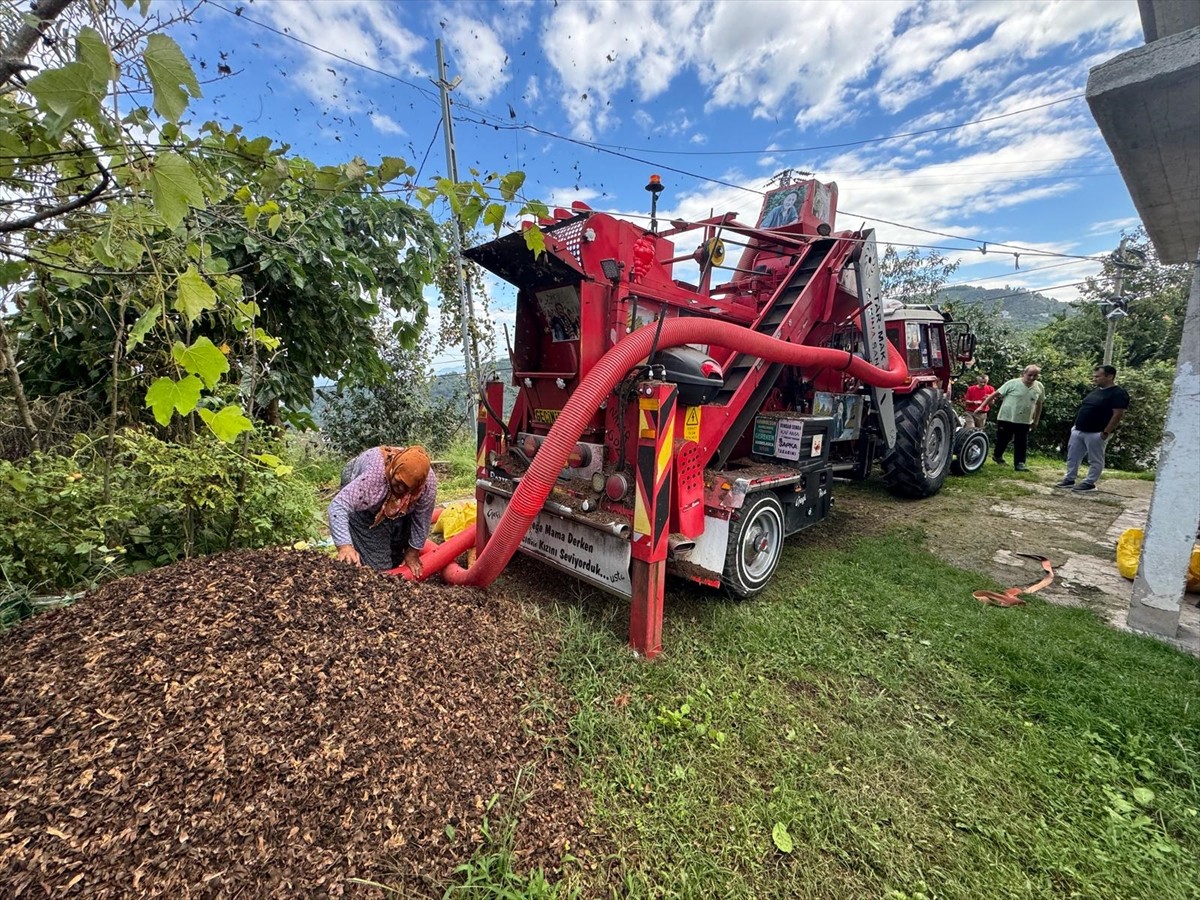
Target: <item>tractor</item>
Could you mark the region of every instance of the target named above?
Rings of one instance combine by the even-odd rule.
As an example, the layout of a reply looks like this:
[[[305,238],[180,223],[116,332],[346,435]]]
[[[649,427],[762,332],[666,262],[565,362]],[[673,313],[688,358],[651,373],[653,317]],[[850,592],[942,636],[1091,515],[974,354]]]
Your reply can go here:
[[[874,230],[834,232],[838,186],[813,180],[791,183],[767,193],[754,226],[727,212],[698,221],[657,221],[660,178],[652,175],[649,225],[627,221],[577,202],[525,227],[540,229],[544,252],[535,253],[521,232],[467,250],[468,258],[516,287],[516,322],[508,347],[516,396],[507,411],[498,377],[483,386],[478,424],[476,566],[451,580],[486,585],[517,549],[631,602],[630,643],[648,657],[659,653],[666,573],[747,598],[764,590],[778,567],[785,538],[827,518],[835,478],[866,479],[878,461],[889,489],[903,498],[923,498],[938,492],[949,470],[975,472],[987,457],[987,436],[961,426],[948,398],[955,363],[970,360],[975,344],[969,328],[931,307],[886,303],[881,296]]]

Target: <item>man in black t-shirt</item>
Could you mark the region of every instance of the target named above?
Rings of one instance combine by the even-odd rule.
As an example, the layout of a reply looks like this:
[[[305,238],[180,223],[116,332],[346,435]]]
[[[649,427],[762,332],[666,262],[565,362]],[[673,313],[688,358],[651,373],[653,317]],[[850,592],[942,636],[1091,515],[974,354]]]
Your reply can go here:
[[[1111,364],[1095,367],[1092,380],[1096,386],[1084,399],[1077,413],[1068,446],[1066,475],[1055,487],[1069,488],[1077,492],[1095,491],[1097,482],[1104,468],[1106,441],[1115,430],[1129,406],[1130,400],[1126,391],[1114,383],[1117,371]],[[1090,462],[1086,479],[1076,485],[1076,476],[1085,454]]]

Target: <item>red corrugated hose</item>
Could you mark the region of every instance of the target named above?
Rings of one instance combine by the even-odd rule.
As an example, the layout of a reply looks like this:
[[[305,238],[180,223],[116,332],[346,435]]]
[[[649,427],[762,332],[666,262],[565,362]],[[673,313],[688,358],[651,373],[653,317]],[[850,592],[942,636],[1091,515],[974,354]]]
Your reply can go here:
[[[654,344],[657,323],[644,326],[626,337],[606,353],[578,385],[543,442],[482,553],[468,570],[452,561],[474,544],[475,528],[468,528],[423,557],[422,581],[440,570],[447,583],[486,587],[501,573],[516,551],[534,518],[540,511],[582,433],[601,404],[634,366],[647,359]],[[656,345],[660,349],[688,344],[707,344],[749,354],[774,363],[845,370],[863,382],[877,387],[900,387],[910,379],[903,356],[889,343],[888,368],[880,368],[847,351],[791,344],[732,323],[701,318],[675,318],[664,322]]]

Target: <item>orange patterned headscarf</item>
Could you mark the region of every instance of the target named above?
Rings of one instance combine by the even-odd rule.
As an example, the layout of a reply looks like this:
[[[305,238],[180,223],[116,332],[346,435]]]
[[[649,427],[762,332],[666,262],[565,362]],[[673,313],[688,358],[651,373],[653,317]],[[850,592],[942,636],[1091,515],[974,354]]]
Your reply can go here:
[[[385,518],[392,519],[407,513],[411,503],[421,495],[430,469],[430,463],[427,453],[420,447],[403,447],[381,446],[388,485],[388,494],[372,525],[377,525]]]

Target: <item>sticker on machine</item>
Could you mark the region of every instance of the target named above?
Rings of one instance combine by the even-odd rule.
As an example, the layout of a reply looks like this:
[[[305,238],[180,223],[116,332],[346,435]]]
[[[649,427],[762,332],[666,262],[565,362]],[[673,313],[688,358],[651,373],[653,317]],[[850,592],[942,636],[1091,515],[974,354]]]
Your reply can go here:
[[[579,578],[625,597],[633,596],[630,576],[631,543],[627,540],[586,525],[543,512],[534,519],[521,542],[521,549]],[[508,498],[491,495],[484,505],[484,516],[489,535],[494,532],[509,502]]]

